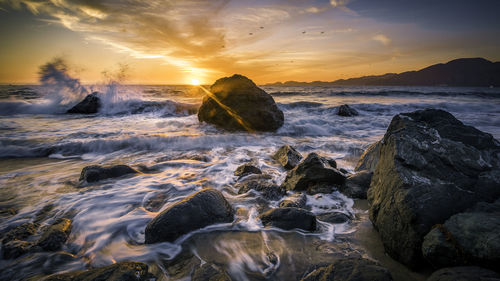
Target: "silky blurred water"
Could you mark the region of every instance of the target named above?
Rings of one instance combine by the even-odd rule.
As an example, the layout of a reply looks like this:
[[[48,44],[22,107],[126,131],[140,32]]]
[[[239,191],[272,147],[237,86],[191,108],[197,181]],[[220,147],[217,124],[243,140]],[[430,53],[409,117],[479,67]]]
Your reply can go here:
[[[81,94],[61,93],[43,86],[0,86],[0,209],[14,209],[17,214],[0,216],[0,233],[36,218],[43,226],[60,217],[70,217],[73,221],[73,230],[63,250],[75,255],[73,259],[61,261],[51,253],[42,253],[22,260],[0,260],[0,268],[5,269],[0,277],[15,280],[38,274],[46,274],[108,264],[122,260],[146,261],[164,280],[176,279],[165,264],[187,251],[204,261],[217,262],[226,269],[234,280],[249,280],[266,278],[286,280],[301,273],[312,262],[322,261],[321,253],[328,257],[352,252],[373,257],[372,250],[354,238],[361,227],[368,229],[366,207],[358,208],[353,200],[337,193],[308,196],[308,205],[315,214],[338,211],[357,216],[353,222],[336,225],[320,222],[318,231],[312,233],[263,228],[257,217],[260,209],[278,206],[278,201],[264,201],[256,191],[239,195],[234,187],[237,178],[232,174],[237,166],[252,160],[279,185],[287,174],[269,156],[282,144],[291,144],[304,155],[314,152],[336,159],[339,166],[352,172],[360,155],[367,146],[382,137],[394,114],[428,108],[439,108],[450,112],[466,124],[487,132],[500,140],[500,90],[481,88],[395,87],[263,87],[276,101],[285,114],[285,125],[274,133],[244,133],[224,132],[210,125],[199,123],[196,115],[190,114],[186,106],[200,104],[204,93],[196,86],[125,86],[114,84],[95,86],[90,89],[104,93],[102,111],[94,115],[70,115],[63,113],[82,98]],[[237,214],[233,223],[212,226],[180,238],[176,243],[144,244],[144,227],[159,211],[204,187],[218,188],[236,209]],[[80,188],[78,179],[82,168],[93,164],[118,164],[154,166],[156,172],[106,181]],[[336,115],[337,106],[347,103],[360,112],[359,116],[345,118]],[[270,263],[269,253],[273,254],[279,262]],[[161,102],[162,106],[152,106],[152,102]],[[308,252],[309,247],[322,250]]]

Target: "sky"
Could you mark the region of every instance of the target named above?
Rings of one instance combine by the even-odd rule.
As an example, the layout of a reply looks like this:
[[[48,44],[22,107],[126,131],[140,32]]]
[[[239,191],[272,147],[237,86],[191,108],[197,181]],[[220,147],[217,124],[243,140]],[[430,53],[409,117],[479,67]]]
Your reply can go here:
[[[188,84],[195,79],[207,85],[213,83],[216,79],[238,73],[246,76],[260,84],[279,81],[331,81],[344,78],[417,70],[429,65],[463,57],[482,57],[494,61],[500,61],[500,21],[497,15],[500,8],[500,0],[324,0],[251,0],[149,0],[0,0],[0,83],[37,83],[39,66],[56,58],[62,58],[69,64],[72,74],[86,83],[102,82],[110,74],[127,67],[127,83],[156,84]]]

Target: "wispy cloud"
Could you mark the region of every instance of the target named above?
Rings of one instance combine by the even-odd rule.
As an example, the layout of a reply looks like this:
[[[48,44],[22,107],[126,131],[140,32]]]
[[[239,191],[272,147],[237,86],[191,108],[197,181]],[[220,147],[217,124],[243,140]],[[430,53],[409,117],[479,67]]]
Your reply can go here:
[[[377,34],[372,37],[372,40],[374,40],[381,43],[386,46],[390,45],[392,41],[390,41],[392,40],[385,35],[383,34]]]

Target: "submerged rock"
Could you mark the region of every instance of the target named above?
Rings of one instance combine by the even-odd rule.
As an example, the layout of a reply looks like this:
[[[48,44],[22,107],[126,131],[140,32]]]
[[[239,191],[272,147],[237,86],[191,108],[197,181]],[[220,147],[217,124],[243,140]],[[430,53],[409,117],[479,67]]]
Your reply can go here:
[[[262,171],[257,167],[251,164],[244,164],[242,165],[241,165],[235,170],[234,175],[240,177],[242,177],[251,174],[262,174]]]
[[[181,236],[195,230],[217,223],[225,223],[232,222],[234,217],[234,211],[221,192],[212,188],[208,188],[197,192],[189,196],[183,200],[174,204],[166,209],[149,222],[145,230],[145,243],[148,244],[165,241],[172,242]]]
[[[365,170],[357,173],[353,175],[348,176],[345,181],[344,185],[339,188],[341,192],[347,196],[352,198],[365,199],[367,198],[367,190],[369,189],[373,173]]]
[[[93,92],[85,97],[82,101],[77,104],[67,111],[67,113],[89,114],[93,114],[98,112],[101,106],[101,101],[98,95],[100,93],[96,92]]]
[[[192,281],[229,281],[233,280],[230,277],[224,270],[220,269],[214,265],[212,264],[206,263],[194,270],[194,272],[192,276]]]
[[[26,253],[31,251],[35,243],[31,242],[18,240],[10,240],[12,241],[4,242],[2,247],[3,257],[5,259],[13,259],[25,254]]]
[[[66,218],[59,219],[46,230],[38,241],[36,245],[40,247],[46,251],[52,251],[59,250],[66,241],[71,231],[72,225],[70,220]]]
[[[348,117],[355,116],[359,115],[359,113],[353,108],[346,104],[339,106],[337,114],[340,116]]]
[[[278,200],[286,194],[286,190],[282,189],[281,187],[270,181],[270,177],[267,175],[252,175],[237,183],[234,187],[238,189],[238,194],[248,193],[251,190],[255,190],[261,192],[264,198],[271,200]]]
[[[138,173],[138,171],[126,165],[104,166],[94,165],[90,165],[92,166],[87,166],[83,168],[79,180],[81,181],[85,181],[89,183],[95,182],[106,179],[120,177],[126,175],[134,174]]]
[[[370,260],[362,258],[347,258],[338,260],[327,266],[321,267],[306,275],[301,281],[393,281],[392,277],[389,271],[385,268]]]
[[[303,157],[296,149],[289,145],[282,145],[278,150],[272,157],[274,159],[280,163],[284,168],[288,170],[292,169],[297,166],[297,164],[301,161]]]
[[[451,217],[442,225],[438,225],[431,230],[424,238],[422,246],[422,251],[425,258],[434,266],[438,268],[442,267],[462,265],[478,265],[497,270],[500,263],[500,198],[495,203],[491,204],[485,203],[480,203],[466,212],[457,214]]]
[[[287,207],[285,208],[277,208],[269,210],[259,216],[259,218],[265,226],[271,226],[276,227],[287,230],[296,229],[296,228],[305,230],[312,231],[316,230],[316,218],[314,214],[306,210],[298,208],[291,208]]]
[[[33,235],[36,233],[38,226],[37,224],[31,223],[24,223],[8,231],[3,237],[2,241],[4,244],[10,241],[17,240],[24,240]]]
[[[370,145],[364,152],[361,156],[355,168],[356,172],[364,170],[369,170],[367,171],[373,172],[375,169],[380,157],[380,148],[382,144],[380,140]]]
[[[301,208],[305,208],[307,201],[307,196],[303,193],[295,193],[285,198],[281,201],[279,206],[282,207],[290,207]]]
[[[249,79],[244,76],[235,74],[231,77],[222,78],[216,81],[210,88],[210,94],[204,97],[203,102],[198,112],[198,118],[200,122],[206,122],[228,130],[259,131],[275,131],[283,125],[284,121],[284,117],[283,113],[277,106],[273,98]]]
[[[371,204],[369,212],[371,221],[379,233],[387,254],[413,268],[418,267],[423,261],[421,248],[424,237],[434,225],[444,223],[449,217],[466,209],[481,201],[491,202],[500,197],[500,158],[500,144],[489,134],[480,131],[473,127],[465,125],[449,113],[441,110],[428,109],[396,115],[392,120],[380,145],[380,157],[373,176],[367,198]]]
[[[319,193],[327,193],[332,192],[333,188],[342,185],[345,180],[345,175],[334,167],[332,167],[331,162],[315,153],[310,153],[305,159],[289,172],[282,185],[283,189],[297,191],[306,191],[310,194]]]
[[[83,271],[76,271],[60,274],[52,275],[42,280],[47,281],[78,281],[95,280],[118,281],[142,281],[151,280],[151,278],[156,279],[153,275],[148,273],[148,267],[146,264],[139,262],[122,261],[111,265]]]
[[[444,268],[437,271],[432,274],[426,281],[496,281],[500,280],[500,274],[496,273],[496,272],[479,267],[473,266],[466,266],[462,267],[456,267]]]
[[[335,224],[339,224],[347,222],[351,220],[351,216],[341,212],[329,212],[331,213],[326,213],[317,215],[317,219],[318,219],[322,221]]]

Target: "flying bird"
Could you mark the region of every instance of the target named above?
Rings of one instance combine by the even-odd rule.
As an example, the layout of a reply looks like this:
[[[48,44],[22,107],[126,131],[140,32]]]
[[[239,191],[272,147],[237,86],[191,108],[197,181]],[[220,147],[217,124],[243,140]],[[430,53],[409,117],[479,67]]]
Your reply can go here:
[[[249,33],[249,35],[253,35],[253,33]]]
[[[302,34],[305,34],[306,32],[307,31],[303,31]]]

